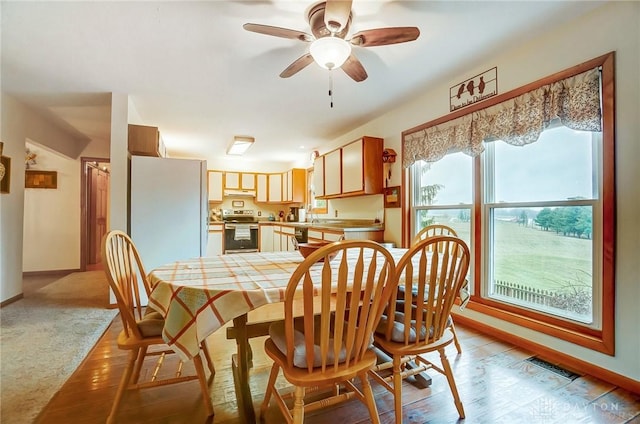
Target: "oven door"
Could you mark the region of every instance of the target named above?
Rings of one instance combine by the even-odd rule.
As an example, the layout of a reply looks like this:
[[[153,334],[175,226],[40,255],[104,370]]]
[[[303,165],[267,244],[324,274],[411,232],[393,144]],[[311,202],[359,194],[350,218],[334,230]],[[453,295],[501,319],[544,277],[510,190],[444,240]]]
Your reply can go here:
[[[224,253],[233,253],[254,252],[258,251],[258,224],[233,224],[225,224],[225,228],[224,232],[225,236],[225,249]]]

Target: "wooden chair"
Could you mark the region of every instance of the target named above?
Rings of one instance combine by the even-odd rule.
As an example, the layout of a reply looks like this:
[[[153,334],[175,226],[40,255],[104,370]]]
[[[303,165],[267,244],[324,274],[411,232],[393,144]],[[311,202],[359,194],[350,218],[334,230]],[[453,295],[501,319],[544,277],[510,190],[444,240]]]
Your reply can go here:
[[[394,394],[396,424],[402,423],[402,380],[407,377],[431,369],[446,375],[460,418],[464,418],[464,409],[459,397],[450,365],[445,353],[446,346],[453,342],[453,334],[450,330],[450,313],[456,297],[465,280],[469,265],[470,257],[467,245],[460,238],[449,236],[435,236],[420,241],[409,249],[398,262],[396,272],[398,287],[404,287],[404,300],[398,297],[399,290],[394,290],[375,334],[375,343],[392,357],[392,363],[380,364],[371,374],[377,381]],[[437,350],[440,355],[441,367],[426,359],[423,355]],[[391,367],[393,371],[391,376],[383,377],[380,372]],[[409,369],[404,365],[411,361],[418,363],[419,367]]]
[[[452,236],[457,237],[456,231],[452,228],[443,224],[432,224],[426,226],[420,230],[412,240],[412,245],[416,244],[417,242],[426,238],[441,235],[448,235]]]
[[[148,297],[151,291],[143,265],[138,252],[130,237],[122,231],[114,230],[105,235],[103,240],[102,259],[108,281],[116,299],[123,325],[123,329],[117,340],[118,348],[130,351],[128,362],[117,391],[107,423],[117,422],[116,415],[125,390],[155,387],[198,379],[200,383],[208,417],[213,415],[213,408],[208,389],[208,384],[200,355],[193,357],[196,375],[182,376],[182,360],[174,377],[158,379],[158,373],[166,354],[173,354],[174,350],[168,349],[162,337],[164,320],[160,313],[150,307],[142,308],[138,279],[142,281],[142,286]],[[150,382],[138,383],[145,356],[159,356]],[[211,374],[216,373],[205,343],[203,341],[202,346]],[[165,350],[148,351],[150,347],[164,345]]]
[[[308,256],[298,267],[291,277],[285,292],[284,308],[285,320],[270,325],[270,336],[265,343],[265,351],[274,361],[261,410],[263,418],[273,394],[287,423],[303,424],[305,412],[347,401],[355,396],[366,405],[373,423],[380,423],[376,405],[367,374],[376,364],[376,356],[372,348],[373,332],[381,316],[382,309],[394,288],[392,284],[395,266],[393,258],[387,250],[375,242],[362,240],[336,242],[325,246]],[[295,386],[292,409],[284,402],[288,395],[282,395],[275,386],[277,377],[281,369],[286,380]],[[324,387],[332,388],[333,392],[328,397],[305,404],[305,395],[317,391]],[[294,319],[294,300],[303,304],[304,315]],[[356,377],[360,378],[361,390],[352,381]],[[340,393],[340,385],[347,389]]]
[[[441,235],[448,235],[452,236],[457,237],[456,231],[452,228],[443,224],[431,224],[421,229],[414,238],[412,244],[414,246],[417,242],[426,238]],[[458,353],[461,354],[462,352],[461,346],[458,339],[454,323],[453,318],[451,318],[450,323],[450,327],[453,334],[454,340],[454,344]]]

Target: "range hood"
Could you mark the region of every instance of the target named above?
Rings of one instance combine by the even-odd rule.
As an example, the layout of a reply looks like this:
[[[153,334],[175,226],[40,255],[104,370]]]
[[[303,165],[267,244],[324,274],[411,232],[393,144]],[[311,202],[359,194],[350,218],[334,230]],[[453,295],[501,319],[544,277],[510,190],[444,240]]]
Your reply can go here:
[[[254,190],[229,189],[228,189],[225,189],[223,192],[224,196],[233,197],[255,197],[256,195],[256,191]]]

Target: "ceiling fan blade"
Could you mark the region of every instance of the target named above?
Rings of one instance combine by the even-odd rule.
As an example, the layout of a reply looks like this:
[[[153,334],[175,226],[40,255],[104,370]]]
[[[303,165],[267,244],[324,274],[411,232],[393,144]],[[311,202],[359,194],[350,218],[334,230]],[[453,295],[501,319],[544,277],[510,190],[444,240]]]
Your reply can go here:
[[[351,12],[352,0],[327,0],[325,5],[324,20],[326,27],[333,33],[339,32],[347,25]]]
[[[368,77],[367,73],[358,58],[351,54],[344,63],[341,67],[345,73],[355,81],[358,82],[364,81]]]
[[[292,76],[313,62],[313,58],[311,54],[307,53],[296,60],[285,69],[280,75],[281,78],[287,78]]]
[[[360,31],[352,36],[351,43],[357,46],[366,47],[386,45],[406,42],[416,40],[420,34],[418,27],[391,27],[387,28],[380,28]]]
[[[247,23],[242,26],[245,30],[262,34],[291,39],[297,39],[306,42],[311,42],[314,38],[313,36],[307,33],[301,31],[278,27],[259,24]]]

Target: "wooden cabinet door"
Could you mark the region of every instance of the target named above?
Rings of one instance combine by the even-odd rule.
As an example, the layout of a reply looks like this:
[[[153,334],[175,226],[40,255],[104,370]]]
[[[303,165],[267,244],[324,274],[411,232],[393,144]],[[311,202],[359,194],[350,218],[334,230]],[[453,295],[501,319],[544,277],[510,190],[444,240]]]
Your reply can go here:
[[[325,187],[324,168],[325,156],[320,156],[314,160],[313,173],[313,188],[315,197],[321,197],[325,195]]]
[[[325,191],[324,195],[327,196],[338,195],[342,193],[341,186],[341,148],[328,153],[324,156],[324,183]]]
[[[281,251],[281,227],[279,226],[273,226],[273,251]]]
[[[282,202],[282,174],[269,174],[268,179],[268,202],[275,202],[277,203]]]
[[[224,188],[229,189],[240,189],[240,173],[234,172],[225,172],[224,177]]]
[[[261,252],[272,252],[273,250],[274,227],[270,225],[260,225],[259,229],[260,249]]]
[[[223,252],[223,245],[224,225],[220,224],[221,225],[210,225],[208,232],[208,238],[206,254],[208,257],[213,256],[221,255]]]
[[[268,202],[268,178],[267,174],[256,174],[256,183],[257,187],[256,196],[256,202]]]
[[[211,202],[222,202],[223,198],[223,171],[208,171],[208,200]]]
[[[299,168],[293,168],[288,175],[288,184],[290,187],[291,192],[289,196],[289,201],[296,203],[303,203],[306,201],[307,191],[307,183],[306,185],[307,177],[307,173],[305,169]]]
[[[240,188],[244,190],[255,190],[256,186],[256,175],[252,173],[242,173],[241,176],[241,180],[240,182],[241,186]]]
[[[283,187],[287,187],[283,197],[285,201],[291,202],[293,199],[293,170],[290,170],[283,174]]]
[[[363,140],[359,140],[342,147],[342,154],[341,168],[342,172],[342,193],[360,192],[364,189],[363,146]]]

